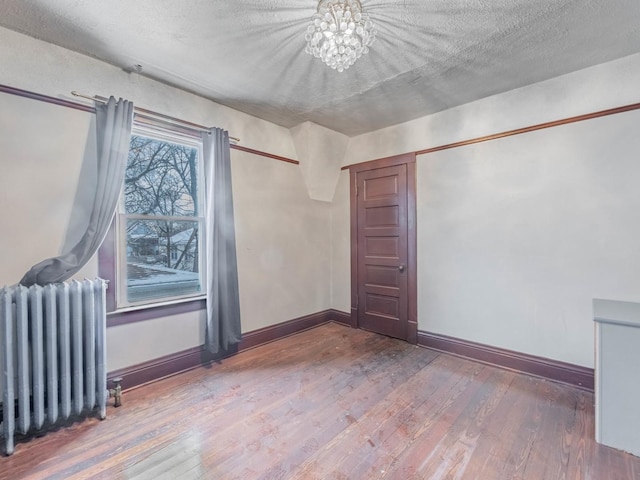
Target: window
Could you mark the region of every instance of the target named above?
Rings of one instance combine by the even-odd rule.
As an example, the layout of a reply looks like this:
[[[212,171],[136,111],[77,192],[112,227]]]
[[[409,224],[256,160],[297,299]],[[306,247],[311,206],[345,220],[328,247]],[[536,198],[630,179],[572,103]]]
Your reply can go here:
[[[204,250],[202,246],[204,226],[201,180],[201,143],[194,139],[133,126],[123,192],[118,211],[117,234],[117,303],[120,308],[197,296],[203,293]]]

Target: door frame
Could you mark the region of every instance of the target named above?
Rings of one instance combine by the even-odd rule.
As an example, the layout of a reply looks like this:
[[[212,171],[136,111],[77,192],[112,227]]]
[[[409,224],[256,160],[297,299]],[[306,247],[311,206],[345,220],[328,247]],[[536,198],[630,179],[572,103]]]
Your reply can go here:
[[[406,164],[407,168],[407,247],[408,251],[407,266],[408,323],[407,334],[407,341],[412,344],[417,344],[417,247],[416,220],[416,153],[409,153],[374,160],[356,164],[349,166],[350,178],[350,219],[351,225],[350,230],[351,252],[351,301],[350,324],[353,328],[359,328],[358,321],[358,219],[356,190],[357,184],[357,174],[365,171]]]

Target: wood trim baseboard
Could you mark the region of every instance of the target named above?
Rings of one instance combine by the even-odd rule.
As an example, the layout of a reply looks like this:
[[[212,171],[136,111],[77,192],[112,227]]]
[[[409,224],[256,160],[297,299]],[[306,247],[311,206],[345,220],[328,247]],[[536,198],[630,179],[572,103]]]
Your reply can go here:
[[[331,309],[328,314],[329,320],[339,324],[351,327],[352,326],[351,321],[351,314],[333,309]]]
[[[488,364],[520,372],[573,386],[588,391],[594,391],[594,369],[508,350],[438,334],[418,331],[417,345]],[[108,374],[108,380],[118,377],[122,377],[122,389],[127,390],[203,366],[211,364],[214,360],[205,351],[202,345],[114,371]],[[330,321],[351,327],[351,314],[333,309],[327,310],[245,333],[241,342],[237,347],[220,355],[215,360],[219,360],[236,354],[318,326]]]
[[[431,349],[467,358],[476,361],[520,372],[573,386],[588,391],[594,391],[594,369],[500,348],[447,336],[423,331],[418,331],[418,345]]]
[[[242,351],[272,342],[277,340],[323,324],[329,321],[330,310],[326,310],[318,313],[308,315],[266,327],[243,334],[242,339],[238,347],[238,351]]]
[[[349,325],[350,314],[333,309],[329,309],[318,313],[308,315],[245,333],[240,343],[234,348],[222,353],[213,359],[205,350],[203,346],[198,346],[138,364],[109,372],[108,377],[109,384],[113,378],[120,377],[123,390],[127,390],[165,378],[202,366],[209,365],[214,361],[229,357],[238,353],[315,327],[330,321],[343,324]]]
[[[108,373],[107,380],[110,388],[113,379],[119,377],[122,379],[121,384],[123,390],[127,390],[190,370],[198,366],[210,363],[205,357],[205,352],[202,346],[192,347],[192,348],[171,354],[135,365],[118,369]]]

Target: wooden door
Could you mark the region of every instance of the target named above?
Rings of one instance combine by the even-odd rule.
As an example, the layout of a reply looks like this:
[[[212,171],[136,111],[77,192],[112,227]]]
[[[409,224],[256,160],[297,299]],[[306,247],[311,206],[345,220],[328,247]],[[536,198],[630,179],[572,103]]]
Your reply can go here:
[[[357,254],[357,305],[358,327],[393,337],[409,340],[408,317],[408,217],[407,186],[407,163],[388,167],[356,172]]]

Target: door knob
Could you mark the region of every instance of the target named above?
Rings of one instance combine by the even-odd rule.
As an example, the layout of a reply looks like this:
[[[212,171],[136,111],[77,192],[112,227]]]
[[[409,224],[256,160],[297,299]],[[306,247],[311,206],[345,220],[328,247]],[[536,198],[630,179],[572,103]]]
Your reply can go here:
[[[402,264],[398,266],[398,269],[401,273],[404,272],[405,268],[405,265],[402,265]]]

